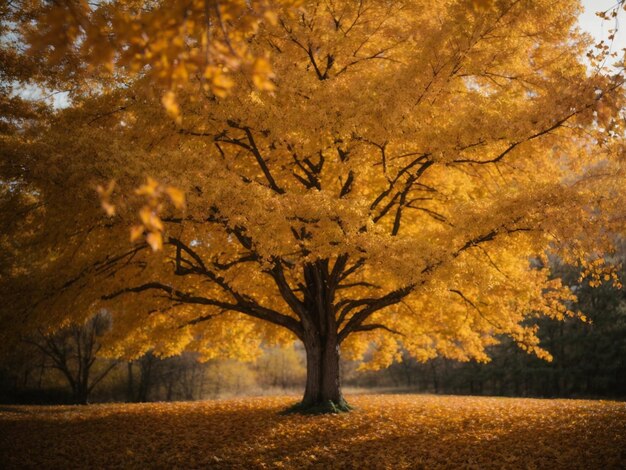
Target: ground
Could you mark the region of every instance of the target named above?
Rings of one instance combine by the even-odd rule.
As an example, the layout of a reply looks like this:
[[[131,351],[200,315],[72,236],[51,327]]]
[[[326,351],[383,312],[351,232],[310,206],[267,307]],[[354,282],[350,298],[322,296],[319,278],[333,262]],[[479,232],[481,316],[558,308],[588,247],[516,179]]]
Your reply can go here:
[[[604,469],[623,468],[626,462],[626,403],[609,401],[524,399],[417,395],[356,395],[347,397],[356,411],[337,415],[306,416],[280,413],[294,402],[294,397],[267,397],[197,402],[44,407],[24,406],[0,406],[0,460],[3,468],[298,468],[310,466],[321,468],[541,468],[549,469],[566,468]]]

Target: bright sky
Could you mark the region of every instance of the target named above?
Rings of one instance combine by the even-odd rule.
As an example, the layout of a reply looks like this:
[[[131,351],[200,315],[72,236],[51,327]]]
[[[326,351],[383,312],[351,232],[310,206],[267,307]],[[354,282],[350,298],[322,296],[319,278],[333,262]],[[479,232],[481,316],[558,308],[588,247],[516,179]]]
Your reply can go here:
[[[604,11],[615,5],[618,0],[581,0],[585,9],[584,13],[580,16],[580,25],[582,29],[592,34],[597,40],[606,39],[609,34],[608,30],[616,28],[614,21],[604,21],[594,14],[598,11]],[[623,9],[618,17],[621,21],[618,25],[618,30],[613,45],[613,50],[619,52],[621,49],[626,47],[626,13]]]

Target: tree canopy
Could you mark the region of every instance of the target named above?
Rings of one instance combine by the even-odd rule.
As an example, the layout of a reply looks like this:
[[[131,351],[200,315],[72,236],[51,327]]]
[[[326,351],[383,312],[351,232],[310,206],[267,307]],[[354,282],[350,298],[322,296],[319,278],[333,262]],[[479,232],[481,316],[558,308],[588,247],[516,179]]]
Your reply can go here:
[[[37,56],[30,75],[23,70],[35,59],[25,51],[19,58],[21,73],[43,86],[72,86],[68,108],[3,119],[2,212],[9,214],[1,241],[8,260],[3,269],[2,341],[43,323],[51,328],[85,319],[105,307],[114,318],[106,340],[108,355],[136,356],[150,349],[167,356],[190,348],[208,358],[218,355],[253,358],[260,342],[304,341],[309,369],[304,404],[343,403],[338,380],[338,351],[357,359],[374,346],[373,366],[388,366],[402,348],[421,361],[438,355],[465,360],[488,360],[484,349],[506,334],[526,351],[549,359],[549,353],[540,347],[533,318],[582,315],[567,308],[575,294],[549,273],[548,256],[583,266],[593,282],[619,282],[605,259],[624,224],[624,67],[604,67],[611,56],[603,44],[594,49],[590,38],[575,27],[580,3],[539,0],[359,1],[276,2],[253,26],[236,26],[246,15],[227,12],[230,7],[246,10],[248,2],[175,2],[104,2],[88,13],[72,15],[85,33],[72,32],[67,15],[56,20],[31,43],[55,59]],[[246,52],[236,51],[223,27],[234,29]],[[108,38],[107,43],[89,42],[91,25]],[[217,43],[202,41],[200,30],[214,33]],[[45,15],[66,15],[72,10],[52,7]],[[222,19],[199,13],[208,4]],[[235,54],[241,66],[229,65],[227,54]]]

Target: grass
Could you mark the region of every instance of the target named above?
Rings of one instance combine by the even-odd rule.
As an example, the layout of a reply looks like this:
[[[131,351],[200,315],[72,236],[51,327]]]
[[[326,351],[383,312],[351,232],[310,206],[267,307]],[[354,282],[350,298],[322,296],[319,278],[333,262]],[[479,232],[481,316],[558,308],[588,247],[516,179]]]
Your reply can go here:
[[[350,413],[310,416],[280,413],[294,403],[294,397],[267,397],[196,402],[45,407],[17,406],[0,407],[0,460],[2,468],[340,468],[492,468],[599,469],[622,468],[626,459],[626,403],[584,400],[552,400],[416,395],[353,395],[347,399],[356,409]]]

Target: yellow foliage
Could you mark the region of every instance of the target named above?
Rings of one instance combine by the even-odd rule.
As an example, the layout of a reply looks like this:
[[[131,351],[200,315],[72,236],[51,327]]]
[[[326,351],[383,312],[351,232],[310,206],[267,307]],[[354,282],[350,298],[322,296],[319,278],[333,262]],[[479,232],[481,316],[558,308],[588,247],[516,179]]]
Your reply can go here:
[[[101,185],[97,185],[96,189],[101,200],[101,205],[103,209],[109,217],[115,216],[115,207],[110,201],[111,196],[115,188],[115,181],[111,180],[106,188]]]
[[[0,344],[26,329],[107,308],[114,317],[108,352],[132,357],[154,344],[167,354],[188,347],[207,360],[220,355],[254,360],[263,341],[286,343],[298,339],[314,350],[318,341],[333,352],[339,346],[352,358],[362,357],[373,344],[372,367],[385,367],[403,348],[421,361],[439,355],[462,360],[488,360],[485,349],[507,334],[528,352],[547,359],[531,321],[537,317],[570,318],[575,295],[550,273],[548,258],[583,266],[590,283],[619,282],[609,256],[625,227],[624,71],[588,70],[585,56],[590,40],[575,28],[580,7],[578,1],[332,1],[175,1],[168,2],[88,2],[32,3],[32,15],[20,26],[61,85],[72,89],[72,105],[45,118],[36,132],[10,134],[11,165],[3,166],[1,179],[16,182],[22,196],[35,198],[41,209],[10,218],[28,229],[15,239],[1,238],[10,256]],[[114,180],[121,191],[99,187],[102,205],[110,219],[94,208],[93,189],[98,182]]]
[[[162,102],[164,107],[169,116],[173,119],[180,125],[182,122],[180,107],[177,101],[176,96],[173,91],[169,90],[163,95]]]
[[[177,209],[183,209],[185,202],[185,198],[184,194],[180,189],[173,187],[169,187],[165,189],[165,191],[171,200],[174,205]]]
[[[156,232],[149,232],[146,237],[146,242],[149,244],[153,251],[159,251],[163,246],[163,239],[161,234],[162,233],[154,231]]]
[[[48,4],[42,1],[25,2],[24,17],[28,18],[22,30],[31,47],[31,54],[39,56],[52,65],[60,66],[68,55],[85,62],[84,72],[89,75],[98,72],[119,78],[123,76],[131,79],[138,75],[150,75],[158,86],[166,88],[161,102],[170,117],[180,124],[181,114],[176,95],[176,88],[187,84],[191,77],[202,71],[207,89],[216,96],[224,97],[234,84],[229,74],[249,68],[252,81],[261,89],[271,89],[270,70],[266,61],[255,56],[250,47],[250,40],[266,22],[270,25],[276,25],[279,14],[289,16],[296,13],[301,0],[262,0],[251,3],[245,0],[229,0],[220,2],[208,0],[154,2],[121,0],[92,3],[81,0]]]

